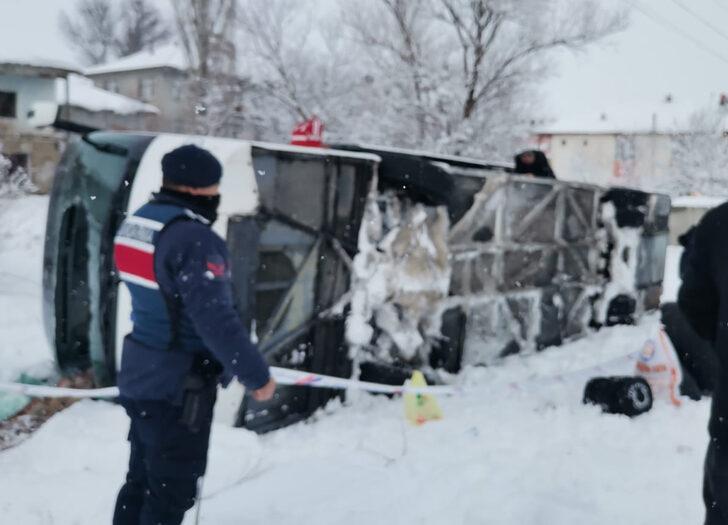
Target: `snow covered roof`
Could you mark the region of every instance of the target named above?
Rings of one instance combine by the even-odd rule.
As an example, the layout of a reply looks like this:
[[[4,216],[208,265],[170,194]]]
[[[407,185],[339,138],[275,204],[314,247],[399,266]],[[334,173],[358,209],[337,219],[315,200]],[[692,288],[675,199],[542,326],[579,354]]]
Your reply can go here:
[[[138,100],[108,91],[95,86],[92,80],[76,74],[71,74],[67,77],[69,81],[68,92],[70,98],[69,102],[71,106],[82,108],[92,112],[109,111],[120,114],[151,113],[155,114],[159,113],[159,109],[152,105],[144,103]],[[66,81],[62,79],[56,79],[56,103],[61,104],[66,104]]]
[[[728,200],[728,197],[700,195],[688,195],[672,198],[672,208],[687,208],[710,209],[722,204]]]
[[[27,58],[29,59],[7,57],[0,54],[0,71],[11,73],[52,77],[63,77],[70,73],[78,73],[78,70],[73,66],[67,63],[60,61],[47,60],[38,58]]]
[[[171,43],[158,46],[150,50],[144,50],[134,54],[102,64],[86,68],[85,74],[90,76],[111,73],[134,71],[162,68],[171,68],[183,71],[187,71],[188,67],[184,51],[181,46]]]
[[[645,134],[649,133],[668,134],[688,131],[690,119],[695,113],[714,106],[716,112],[719,111],[719,95],[715,93],[700,100],[670,99],[666,98],[661,101],[650,104],[612,104],[608,106],[594,106],[592,110],[563,115],[545,123],[534,126],[534,133],[541,134]]]

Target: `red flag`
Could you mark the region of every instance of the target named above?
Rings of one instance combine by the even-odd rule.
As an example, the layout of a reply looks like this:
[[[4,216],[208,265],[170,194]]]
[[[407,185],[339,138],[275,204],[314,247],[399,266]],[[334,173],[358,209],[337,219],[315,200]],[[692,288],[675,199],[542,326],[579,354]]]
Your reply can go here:
[[[323,147],[323,136],[324,124],[318,117],[314,116],[293,128],[291,143],[293,145],[312,147]]]

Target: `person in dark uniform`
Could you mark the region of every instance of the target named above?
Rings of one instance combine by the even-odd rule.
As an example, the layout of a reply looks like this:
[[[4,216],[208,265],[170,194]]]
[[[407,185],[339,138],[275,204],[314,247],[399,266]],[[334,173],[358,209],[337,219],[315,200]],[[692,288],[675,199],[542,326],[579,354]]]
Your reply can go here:
[[[515,167],[514,172],[518,174],[529,174],[538,178],[548,178],[555,179],[555,176],[544,153],[538,150],[529,150],[519,153],[514,157]]]
[[[162,525],[180,524],[186,511],[195,504],[198,478],[205,473],[210,431],[218,383],[227,384],[236,377],[260,401],[269,400],[276,390],[267,363],[254,345],[234,306],[227,249],[223,240],[211,230],[220,198],[218,187],[222,172],[221,164],[210,152],[192,145],[185,145],[167,154],[162,160],[163,186],[149,201],[122,223],[115,238],[114,256],[118,273],[131,294],[133,330],[124,339],[118,382],[121,402],[131,420],[129,435],[130,449],[129,471],[118,496],[113,521],[115,525],[137,524]]]
[[[726,375],[728,357],[728,248],[728,202],[709,211],[695,229],[681,265],[682,283],[678,296],[678,305],[694,331],[702,338],[710,342],[717,357],[710,418],[708,427],[710,438],[704,468],[703,495],[706,511],[705,525],[728,525],[728,379]]]
[[[718,359],[711,343],[696,334],[692,327],[683,314],[676,302],[661,302],[660,309],[662,314],[661,319],[666,332],[674,347],[682,368],[683,381],[680,387],[680,393],[698,401],[703,396],[710,396],[714,390],[717,379]],[[689,260],[695,226],[678,237],[678,242],[684,249],[679,262],[679,274],[682,280],[689,268]]]

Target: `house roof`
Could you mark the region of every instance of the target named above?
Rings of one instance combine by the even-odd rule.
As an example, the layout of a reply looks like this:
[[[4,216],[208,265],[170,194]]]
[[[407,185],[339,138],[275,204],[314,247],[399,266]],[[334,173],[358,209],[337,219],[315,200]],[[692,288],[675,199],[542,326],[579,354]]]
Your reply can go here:
[[[50,60],[16,59],[0,56],[0,73],[12,75],[47,77],[65,77],[67,74],[79,72],[73,66],[60,62],[48,61]]]
[[[93,112],[107,111],[123,115],[144,113],[159,114],[159,109],[154,106],[129,97],[108,91],[95,86],[92,80],[77,74],[70,74],[68,78],[69,86],[68,85],[69,104]],[[56,101],[59,105],[66,104],[66,81],[59,78],[56,82]]]
[[[134,71],[164,68],[170,68],[185,72],[188,68],[184,51],[181,46],[171,43],[157,46],[153,49],[141,51],[137,53],[118,59],[113,60],[106,63],[86,68],[84,72],[89,76],[130,71]]]
[[[720,112],[719,93],[714,93],[697,100],[688,100],[675,97],[670,99],[666,97],[649,104],[632,104],[628,103],[603,105],[596,105],[590,110],[564,115],[534,126],[533,132],[539,134],[668,134],[691,131],[690,121],[695,114],[711,107]]]

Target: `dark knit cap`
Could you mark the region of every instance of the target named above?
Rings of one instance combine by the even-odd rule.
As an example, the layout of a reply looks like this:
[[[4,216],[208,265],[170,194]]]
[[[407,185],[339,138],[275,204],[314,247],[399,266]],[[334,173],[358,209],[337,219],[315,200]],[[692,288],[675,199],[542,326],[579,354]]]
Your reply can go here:
[[[162,159],[163,184],[171,184],[199,188],[211,186],[219,183],[222,175],[222,168],[220,162],[208,151],[191,144],[182,146],[166,154]]]

